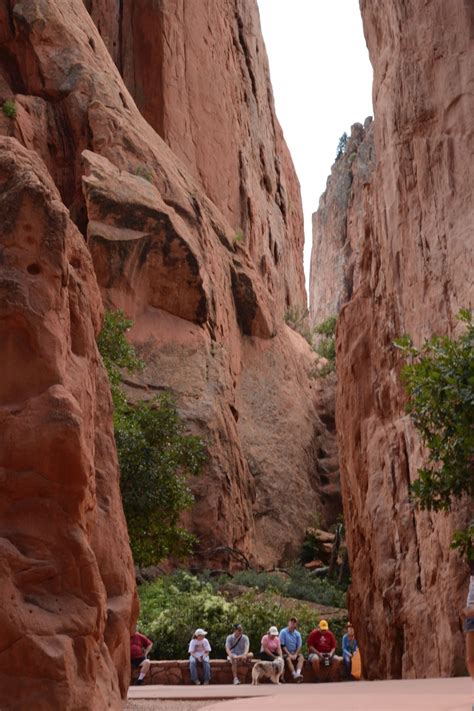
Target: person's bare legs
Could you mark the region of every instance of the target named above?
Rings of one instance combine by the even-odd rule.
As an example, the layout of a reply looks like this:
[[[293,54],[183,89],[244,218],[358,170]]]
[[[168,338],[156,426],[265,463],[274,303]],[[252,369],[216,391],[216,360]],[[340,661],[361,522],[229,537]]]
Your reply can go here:
[[[237,670],[238,662],[238,661],[235,656],[232,655],[228,658],[231,663],[233,678],[234,680],[238,678]]]
[[[146,659],[139,666],[140,671],[139,675],[138,680],[143,680],[146,676],[150,668],[151,664],[150,660]]]
[[[466,662],[467,668],[472,680],[474,680],[474,631],[466,632]]]
[[[297,658],[297,673],[300,674],[302,673],[303,665],[304,667],[304,656],[301,654],[299,654]]]
[[[293,677],[295,676],[295,670],[294,666],[293,661],[289,655],[286,658],[285,662]]]

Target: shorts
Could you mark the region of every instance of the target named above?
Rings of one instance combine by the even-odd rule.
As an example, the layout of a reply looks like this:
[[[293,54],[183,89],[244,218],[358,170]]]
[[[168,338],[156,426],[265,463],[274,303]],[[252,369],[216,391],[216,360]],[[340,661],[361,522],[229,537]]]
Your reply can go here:
[[[147,657],[139,657],[141,658],[132,659],[131,662],[132,668],[139,668],[140,666],[146,658]]]
[[[320,658],[318,654],[314,653],[310,653],[308,656],[308,661],[310,661],[310,662],[314,659],[318,659]]]
[[[470,632],[474,632],[474,617],[470,617],[465,619],[464,626],[464,630],[466,633]]]

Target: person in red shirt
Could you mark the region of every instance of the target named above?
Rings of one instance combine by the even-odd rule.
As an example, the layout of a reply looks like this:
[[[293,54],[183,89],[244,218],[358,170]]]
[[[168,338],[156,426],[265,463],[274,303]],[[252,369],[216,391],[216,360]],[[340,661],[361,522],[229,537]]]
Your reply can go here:
[[[144,635],[138,632],[135,626],[134,632],[130,637],[131,662],[132,668],[139,668],[140,670],[139,676],[136,682],[137,686],[143,684],[151,664],[147,657],[153,646],[153,642]]]
[[[311,632],[307,640],[308,651],[309,653],[308,658],[312,665],[315,675],[319,676],[321,663],[326,655],[331,662],[334,658],[340,660],[340,658],[335,656],[337,642],[333,633],[329,630],[329,626],[326,620],[321,620],[318,627]]]

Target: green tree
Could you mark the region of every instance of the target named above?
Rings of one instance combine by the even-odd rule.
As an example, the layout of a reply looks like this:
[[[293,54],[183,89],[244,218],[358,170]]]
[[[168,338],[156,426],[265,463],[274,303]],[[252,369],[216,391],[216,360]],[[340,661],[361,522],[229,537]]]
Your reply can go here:
[[[474,497],[474,330],[471,311],[462,310],[457,317],[468,326],[458,338],[434,336],[419,349],[414,347],[408,335],[394,342],[409,361],[403,368],[401,376],[408,395],[407,411],[411,416],[429,453],[427,464],[418,471],[419,477],[412,486],[412,497],[418,508],[437,511],[450,511],[455,501],[459,501],[463,496]],[[473,524],[468,529],[456,533],[453,545],[472,558],[474,557],[473,538]]]
[[[346,151],[347,146],[348,136],[346,132],[344,132],[340,138],[338,144],[337,149],[336,160],[340,158]]]
[[[336,329],[337,317],[333,316],[328,318],[314,328],[314,333],[320,337],[319,341],[314,349],[317,354],[328,361],[322,368],[314,367],[310,373],[311,377],[318,378],[325,377],[334,371],[336,366],[335,362],[336,358]]]
[[[122,497],[134,559],[140,565],[149,565],[171,555],[179,557],[188,554],[192,549],[195,537],[179,525],[180,514],[192,505],[193,497],[188,484],[188,476],[198,474],[206,458],[205,446],[201,438],[186,434],[173,399],[167,392],[148,401],[141,401],[134,404],[128,402],[121,384],[121,369],[131,373],[144,369],[144,365],[124,335],[132,324],[121,311],[106,314],[102,331],[98,339],[98,345],[109,376],[114,406],[114,426],[120,469],[120,484]]]

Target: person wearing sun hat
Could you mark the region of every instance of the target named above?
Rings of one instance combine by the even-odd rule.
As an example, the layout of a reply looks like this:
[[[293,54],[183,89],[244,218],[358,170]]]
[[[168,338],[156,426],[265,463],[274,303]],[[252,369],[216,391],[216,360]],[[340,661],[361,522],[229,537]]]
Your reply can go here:
[[[316,676],[319,676],[321,661],[325,655],[330,661],[334,658],[337,644],[334,634],[330,631],[328,622],[322,618],[319,623],[318,627],[313,630],[308,637],[307,641],[308,651],[309,652],[308,659],[311,663]]]
[[[190,665],[190,672],[192,683],[199,685],[198,671],[197,667],[198,663],[202,663],[203,667],[203,682],[205,685],[209,684],[211,677],[211,671],[209,659],[209,654],[211,650],[210,642],[206,639],[207,631],[201,628],[195,630],[193,637],[190,641],[188,651],[190,655],[189,661]]]
[[[278,629],[272,625],[269,629],[267,634],[263,636],[261,640],[260,659],[266,661],[273,661],[278,657],[283,657],[282,652]]]

